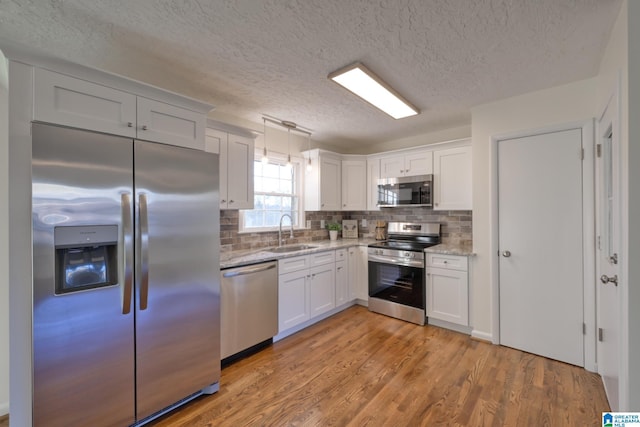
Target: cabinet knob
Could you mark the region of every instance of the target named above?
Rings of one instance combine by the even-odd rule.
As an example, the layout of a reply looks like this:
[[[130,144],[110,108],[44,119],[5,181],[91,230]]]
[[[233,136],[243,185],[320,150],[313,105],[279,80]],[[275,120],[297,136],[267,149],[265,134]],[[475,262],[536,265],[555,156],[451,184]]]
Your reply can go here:
[[[133,123],[131,122],[127,122],[127,127],[131,128],[132,126],[133,128]]]
[[[502,256],[506,258],[510,257],[511,256],[511,252],[507,250],[505,251],[503,251]]]
[[[234,203],[234,200],[229,200],[229,203]]]
[[[227,200],[223,199],[219,202],[224,203],[226,203],[226,201]]]
[[[144,131],[148,130],[148,126],[146,125],[144,125],[140,128]]]

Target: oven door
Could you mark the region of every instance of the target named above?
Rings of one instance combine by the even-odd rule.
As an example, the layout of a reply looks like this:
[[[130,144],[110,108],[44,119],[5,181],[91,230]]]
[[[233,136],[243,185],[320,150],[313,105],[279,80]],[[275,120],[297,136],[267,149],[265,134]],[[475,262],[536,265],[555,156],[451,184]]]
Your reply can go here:
[[[369,296],[421,309],[425,308],[424,295],[425,291],[424,276],[424,263],[420,261],[378,257],[370,254],[368,260],[369,282]]]

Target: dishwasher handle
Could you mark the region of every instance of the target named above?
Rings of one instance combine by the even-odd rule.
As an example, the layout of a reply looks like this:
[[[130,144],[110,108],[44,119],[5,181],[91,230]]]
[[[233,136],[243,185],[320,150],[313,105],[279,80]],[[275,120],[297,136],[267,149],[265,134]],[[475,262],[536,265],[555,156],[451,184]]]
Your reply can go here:
[[[277,264],[272,263],[267,265],[251,268],[236,270],[223,273],[223,277],[226,278],[234,277],[238,276],[251,274],[260,272],[275,268]]]

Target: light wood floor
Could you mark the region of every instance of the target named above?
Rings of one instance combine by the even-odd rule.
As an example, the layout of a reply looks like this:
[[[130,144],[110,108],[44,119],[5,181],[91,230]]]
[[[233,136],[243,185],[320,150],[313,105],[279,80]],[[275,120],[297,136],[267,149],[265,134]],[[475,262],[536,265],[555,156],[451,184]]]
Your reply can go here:
[[[600,377],[581,368],[511,349],[472,340],[465,335],[430,326],[422,327],[369,312],[366,308],[355,306],[279,342],[255,355],[223,369],[220,392],[200,398],[150,424],[156,426],[399,426],[601,426],[601,412],[609,410]]]

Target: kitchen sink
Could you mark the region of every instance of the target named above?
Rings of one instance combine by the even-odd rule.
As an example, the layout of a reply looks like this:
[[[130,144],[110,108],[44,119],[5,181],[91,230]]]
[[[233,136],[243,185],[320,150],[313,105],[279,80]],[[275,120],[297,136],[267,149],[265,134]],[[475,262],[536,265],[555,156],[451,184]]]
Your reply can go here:
[[[285,253],[298,251],[303,250],[316,248],[317,246],[308,245],[304,244],[299,244],[301,245],[293,245],[276,247],[276,248],[267,249],[268,252],[279,253]]]

